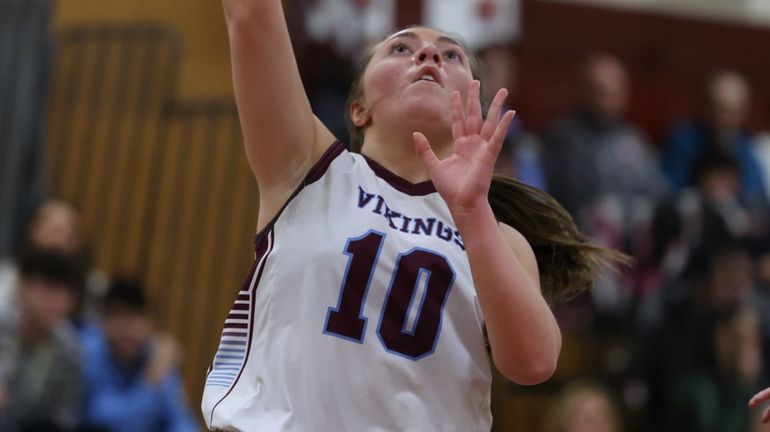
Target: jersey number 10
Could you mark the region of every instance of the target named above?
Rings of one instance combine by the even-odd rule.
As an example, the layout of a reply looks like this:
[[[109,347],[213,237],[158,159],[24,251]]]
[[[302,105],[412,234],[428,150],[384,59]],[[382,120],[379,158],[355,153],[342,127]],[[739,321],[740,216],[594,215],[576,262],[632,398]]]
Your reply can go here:
[[[378,323],[377,334],[386,351],[414,360],[418,360],[432,353],[435,349],[441,326],[442,312],[455,277],[455,273],[446,257],[426,249],[414,248],[398,255]],[[368,319],[363,314],[363,307],[375,270],[386,234],[371,230],[359,238],[349,238],[344,253],[350,257],[343,279],[337,306],[328,309],[324,333],[362,344]],[[409,312],[412,307],[418,307],[413,322],[409,327]],[[424,285],[419,303],[414,305],[417,292]]]

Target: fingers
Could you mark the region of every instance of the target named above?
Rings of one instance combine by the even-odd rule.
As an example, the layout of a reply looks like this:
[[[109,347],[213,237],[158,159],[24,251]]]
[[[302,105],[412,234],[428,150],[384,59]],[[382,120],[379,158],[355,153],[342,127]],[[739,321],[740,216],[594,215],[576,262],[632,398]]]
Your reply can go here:
[[[770,400],[770,388],[761,391],[751,398],[749,402],[749,407],[754,408],[758,406],[764,402]]]
[[[492,102],[485,122],[482,128],[481,135],[485,140],[490,140],[499,123],[501,118],[500,115],[505,99],[509,92],[505,89],[499,89]]]
[[[749,407],[754,408],[758,407],[761,404],[770,400],[770,388],[768,388],[762,391],[761,391],[754,396],[749,402]],[[766,424],[770,422],[770,406],[764,410],[764,411],[761,417],[761,422]]]
[[[415,132],[413,135],[413,139],[416,151],[419,156],[430,173],[440,161],[432,150],[426,137],[421,132]]]
[[[466,126],[466,132],[469,134],[479,134],[481,131],[483,120],[481,111],[480,96],[480,82],[474,79],[471,83],[468,94],[467,107],[467,114],[468,116]]]
[[[498,125],[491,139],[488,141],[490,146],[490,151],[497,157],[502,147],[504,139],[513,118],[515,114],[515,111],[507,111],[503,116]]]
[[[456,91],[452,94],[450,107],[452,118],[452,132],[453,140],[456,140],[465,136],[466,136],[465,119],[462,110],[460,93]]]

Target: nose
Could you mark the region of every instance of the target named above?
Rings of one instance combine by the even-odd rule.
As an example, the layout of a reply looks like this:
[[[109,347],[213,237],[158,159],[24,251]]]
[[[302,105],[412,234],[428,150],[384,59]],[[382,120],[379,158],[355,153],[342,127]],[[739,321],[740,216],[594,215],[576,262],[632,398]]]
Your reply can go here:
[[[442,61],[441,56],[437,48],[433,44],[429,44],[424,46],[416,53],[415,58],[417,64],[422,64],[428,62],[432,62],[439,66],[441,65]]]

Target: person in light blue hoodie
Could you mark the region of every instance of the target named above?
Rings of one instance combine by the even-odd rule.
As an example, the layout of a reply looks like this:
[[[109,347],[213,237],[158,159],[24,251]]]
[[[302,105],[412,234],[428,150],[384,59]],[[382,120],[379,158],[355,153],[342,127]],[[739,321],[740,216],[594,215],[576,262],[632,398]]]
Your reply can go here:
[[[83,424],[91,430],[118,432],[141,431],[149,432],[160,431],[180,432],[195,431],[199,429],[186,404],[182,381],[177,369],[178,353],[175,342],[166,337],[156,336],[153,332],[146,299],[138,282],[127,280],[114,280],[104,298],[104,314],[100,332],[82,342],[85,368],[84,373],[86,380],[86,400]]]

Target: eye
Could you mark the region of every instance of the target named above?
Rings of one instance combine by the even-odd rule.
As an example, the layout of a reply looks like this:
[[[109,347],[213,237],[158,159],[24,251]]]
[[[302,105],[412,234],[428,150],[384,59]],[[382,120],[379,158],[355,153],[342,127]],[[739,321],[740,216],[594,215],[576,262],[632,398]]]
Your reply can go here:
[[[402,43],[395,43],[391,48],[391,53],[397,53],[401,54],[410,53],[411,51],[409,47],[406,44]]]
[[[444,58],[448,60],[455,61],[461,61],[462,57],[460,53],[456,50],[451,49],[453,50],[448,50],[444,52]]]

